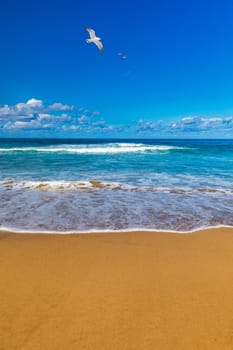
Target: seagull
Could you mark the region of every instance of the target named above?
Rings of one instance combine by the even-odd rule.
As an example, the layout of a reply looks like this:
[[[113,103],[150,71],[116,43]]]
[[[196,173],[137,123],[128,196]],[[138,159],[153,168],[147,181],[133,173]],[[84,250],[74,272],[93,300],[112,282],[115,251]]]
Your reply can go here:
[[[125,60],[127,58],[127,54],[123,54],[120,52],[116,54],[123,60]]]
[[[86,42],[89,43],[95,43],[93,44],[97,45],[98,48],[102,53],[104,49],[103,46],[102,42],[101,41],[100,42],[101,38],[97,37],[94,30],[88,27],[86,27],[86,29],[88,32],[90,36],[90,39],[86,39]]]

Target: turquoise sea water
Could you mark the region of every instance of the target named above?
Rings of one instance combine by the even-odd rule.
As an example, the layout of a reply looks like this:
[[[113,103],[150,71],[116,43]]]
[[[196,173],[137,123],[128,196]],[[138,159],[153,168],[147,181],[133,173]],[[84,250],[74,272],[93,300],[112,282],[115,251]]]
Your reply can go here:
[[[1,139],[0,147],[0,228],[28,231],[53,231],[64,232],[75,231],[148,229],[161,230],[188,231],[203,227],[226,225],[233,226],[233,140],[93,140],[35,140],[23,139],[17,140]]]

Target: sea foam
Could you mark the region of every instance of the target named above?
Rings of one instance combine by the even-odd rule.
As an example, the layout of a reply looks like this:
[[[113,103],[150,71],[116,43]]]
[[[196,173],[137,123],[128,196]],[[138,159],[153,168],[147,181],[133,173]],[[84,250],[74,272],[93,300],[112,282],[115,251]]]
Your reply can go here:
[[[107,154],[111,153],[113,154],[122,153],[155,152],[159,152],[177,150],[186,149],[183,147],[178,147],[166,145],[149,145],[134,143],[107,143],[109,144],[91,145],[61,145],[57,146],[55,145],[51,146],[37,147],[18,147],[4,148],[0,148],[1,153],[8,152],[6,153],[17,152],[35,152],[56,153],[91,154]]]

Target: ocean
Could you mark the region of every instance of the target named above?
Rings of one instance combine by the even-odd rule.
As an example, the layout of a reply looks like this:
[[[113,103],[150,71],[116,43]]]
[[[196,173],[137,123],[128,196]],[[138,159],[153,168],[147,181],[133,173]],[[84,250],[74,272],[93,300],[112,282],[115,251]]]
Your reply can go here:
[[[144,230],[153,230],[187,232],[202,228],[220,226],[233,226],[233,140],[209,140],[103,139],[60,140],[48,139],[0,139],[0,230],[6,229],[21,232],[57,232],[61,233],[74,232]]]

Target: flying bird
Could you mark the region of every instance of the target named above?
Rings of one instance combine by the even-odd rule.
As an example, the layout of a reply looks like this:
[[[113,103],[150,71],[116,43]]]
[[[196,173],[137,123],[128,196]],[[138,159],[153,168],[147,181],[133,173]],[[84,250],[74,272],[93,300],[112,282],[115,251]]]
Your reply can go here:
[[[123,54],[120,52],[118,52],[117,55],[123,60],[125,60],[127,58],[127,54]]]
[[[90,39],[86,39],[86,42],[89,43],[94,43],[102,53],[104,50],[103,45],[101,41],[101,38],[97,37],[94,30],[88,27],[86,27],[86,29],[88,32],[90,36]]]

